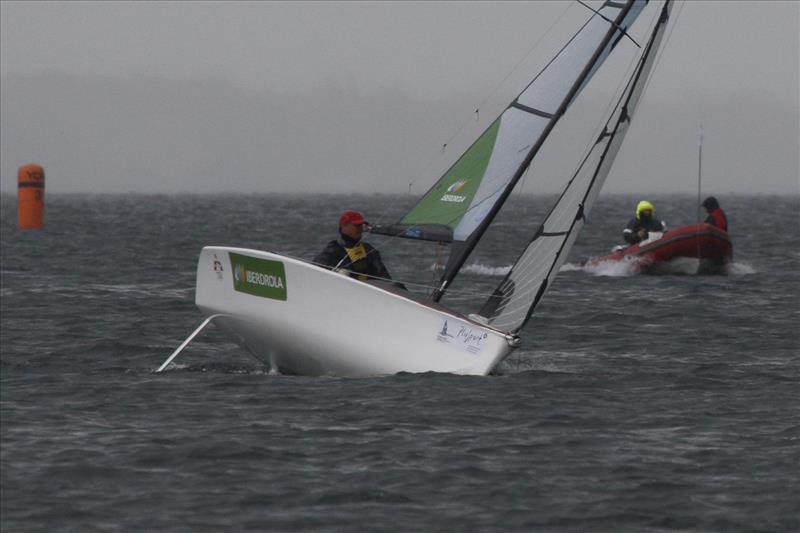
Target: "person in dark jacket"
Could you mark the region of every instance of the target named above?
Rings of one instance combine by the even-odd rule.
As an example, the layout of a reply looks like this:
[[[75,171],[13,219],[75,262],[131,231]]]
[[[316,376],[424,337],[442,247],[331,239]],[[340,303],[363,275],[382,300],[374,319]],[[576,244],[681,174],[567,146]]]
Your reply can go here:
[[[661,232],[665,231],[666,227],[663,221],[659,221],[654,218],[655,212],[654,206],[648,201],[642,200],[637,205],[636,216],[630,220],[623,232],[623,237],[626,242],[632,245],[647,239],[649,232]]]
[[[715,226],[720,229],[727,232],[728,228],[727,218],[724,212],[720,207],[716,198],[712,196],[706,198],[701,205],[705,208],[709,215],[705,220],[705,223],[711,225]]]
[[[392,280],[377,249],[362,240],[364,225],[368,224],[361,213],[354,211],[344,211],[339,220],[339,238],[331,241],[325,247],[313,260],[315,264],[328,267],[336,271],[348,271],[350,276],[363,281],[374,277]]]

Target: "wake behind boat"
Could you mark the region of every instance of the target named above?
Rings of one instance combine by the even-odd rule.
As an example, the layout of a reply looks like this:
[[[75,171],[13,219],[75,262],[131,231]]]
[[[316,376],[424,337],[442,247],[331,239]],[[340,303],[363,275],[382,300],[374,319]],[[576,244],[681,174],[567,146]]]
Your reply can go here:
[[[631,266],[634,272],[647,274],[680,273],[717,274],[725,272],[732,261],[732,244],[728,233],[710,224],[701,223],[677,228],[667,232],[651,232],[647,239],[626,248],[618,246],[611,254],[591,259],[584,264],[590,267],[596,267],[606,263],[625,263]]]
[[[220,246],[203,248],[198,262],[196,304],[207,318],[159,368],[161,372],[208,323],[216,323],[259,359],[281,372],[315,375],[363,376],[426,371],[487,375],[519,345],[519,335],[561,267],[589,213],[619,149],[653,67],[669,16],[672,1],[666,0],[660,9],[652,7],[649,27],[640,26],[638,35],[630,34],[648,2],[644,0],[608,1],[595,10],[579,2],[584,17],[566,43],[539,73],[401,220],[394,224],[376,226],[372,233],[450,245],[450,254],[440,280],[429,294],[416,295],[380,281],[364,282],[305,261],[270,252]],[[465,317],[439,302],[523,175],[531,169],[530,181],[538,171],[530,165],[546,150],[559,151],[548,143],[551,133],[612,53],[628,60],[628,71],[618,75],[612,100],[595,103],[596,118],[589,121],[585,110],[575,114],[594,141],[585,147],[583,160],[563,165],[562,192],[532,235],[520,242],[520,255],[508,273],[479,309]],[[342,303],[359,302],[343,310]]]

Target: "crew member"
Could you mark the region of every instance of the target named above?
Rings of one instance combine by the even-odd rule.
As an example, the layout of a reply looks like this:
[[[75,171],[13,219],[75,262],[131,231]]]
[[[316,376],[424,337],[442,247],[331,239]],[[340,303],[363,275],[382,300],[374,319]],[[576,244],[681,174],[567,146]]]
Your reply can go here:
[[[362,280],[366,280],[372,277],[391,279],[377,249],[362,240],[364,225],[368,224],[361,213],[354,211],[344,211],[339,220],[339,238],[330,241],[322,251],[314,258],[313,262],[322,266],[326,266],[336,271],[348,271],[350,276]]]
[[[664,232],[666,227],[663,221],[659,221],[654,218],[655,212],[654,206],[648,201],[642,200],[637,205],[636,212],[636,216],[630,220],[623,232],[623,236],[625,241],[630,244],[635,244],[647,239],[650,231],[659,232]]]
[[[727,218],[724,212],[721,208],[716,198],[712,196],[709,196],[703,202],[701,206],[705,208],[709,215],[705,220],[705,223],[711,225],[715,226],[720,229],[727,232],[728,227]]]

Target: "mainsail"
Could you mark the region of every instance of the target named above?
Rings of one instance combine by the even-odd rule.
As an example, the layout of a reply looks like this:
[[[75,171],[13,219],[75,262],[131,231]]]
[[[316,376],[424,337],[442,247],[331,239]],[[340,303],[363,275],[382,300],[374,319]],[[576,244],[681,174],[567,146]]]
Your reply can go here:
[[[556,123],[641,12],[649,0],[629,0],[625,2],[607,0],[583,25],[560,51],[506,109],[479,137],[408,213],[397,224],[374,227],[372,232],[394,236],[454,243],[440,288],[434,298],[438,301],[527,168]]]
[[[375,227],[372,232],[401,237],[452,243],[452,249],[440,285],[433,295],[435,301],[442,296],[483,234],[536,156],[559,120],[621,39],[628,37],[627,30],[650,0],[606,0],[589,18],[560,51],[407,214],[396,224]],[[515,264],[482,308],[479,314],[488,324],[502,331],[517,332],[526,322],[564,261],[611,167],[654,62],[670,12],[670,0],[666,0],[648,41],[628,82],[620,86],[617,103],[606,114],[605,128],[575,173],[569,178],[562,193]]]

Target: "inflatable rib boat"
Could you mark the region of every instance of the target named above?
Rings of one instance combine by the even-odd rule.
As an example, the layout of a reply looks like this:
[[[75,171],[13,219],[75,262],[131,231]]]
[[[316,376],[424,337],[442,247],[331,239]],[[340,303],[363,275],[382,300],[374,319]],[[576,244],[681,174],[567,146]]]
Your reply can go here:
[[[585,263],[589,266],[597,266],[604,262],[615,262],[632,261],[637,272],[648,274],[671,273],[681,272],[686,273],[713,274],[724,273],[732,259],[732,244],[727,232],[708,224],[702,223],[682,227],[663,233],[651,232],[647,240],[626,248],[618,247],[610,255],[594,258]]]

